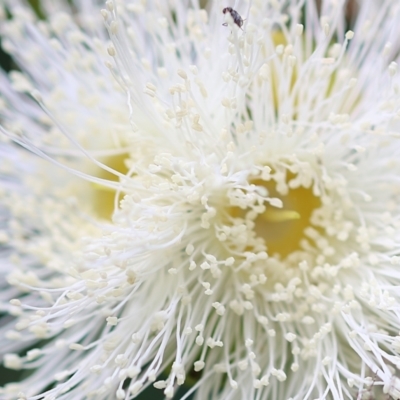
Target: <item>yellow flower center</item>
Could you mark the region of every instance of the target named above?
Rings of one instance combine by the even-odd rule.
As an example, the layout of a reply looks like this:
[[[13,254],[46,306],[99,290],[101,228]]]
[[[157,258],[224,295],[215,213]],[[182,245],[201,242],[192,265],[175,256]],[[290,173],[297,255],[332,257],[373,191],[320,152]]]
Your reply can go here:
[[[268,250],[269,256],[278,253],[282,258],[297,250],[301,250],[300,243],[304,236],[304,231],[310,224],[310,219],[313,211],[321,206],[320,199],[314,195],[311,188],[301,187],[289,190],[287,194],[283,195],[277,192],[274,182],[270,181],[267,182],[260,180],[252,182],[256,185],[265,187],[268,191],[270,197],[277,197],[283,202],[283,208],[277,208],[269,205],[265,212],[256,218],[254,229],[257,235],[261,237],[265,240]]]
[[[114,211],[115,198],[116,194],[115,190],[108,188],[110,187],[94,184],[94,201],[93,206],[95,215],[102,219],[110,219]],[[128,170],[125,164],[125,161],[128,157],[127,153],[108,157],[104,160],[99,160],[109,167],[123,174],[127,174]],[[108,171],[101,169],[97,175],[99,178],[115,182],[118,181],[118,176]],[[123,193],[118,197],[118,202],[122,199]]]
[[[253,225],[253,230],[256,236],[263,239],[266,245],[269,256],[284,258],[290,254],[298,250],[302,250],[301,242],[305,238],[305,229],[311,225],[311,218],[313,211],[321,207],[321,199],[313,194],[312,186],[306,187],[302,186],[291,188],[289,183],[296,179],[297,175],[290,172],[286,174],[285,185],[285,189],[282,189],[272,177],[268,181],[257,178],[250,181],[251,186],[256,186],[265,189],[268,199],[272,200],[272,205],[267,201],[264,202],[265,210],[254,217],[254,213],[249,213],[254,206],[243,207],[234,205],[228,208],[228,218],[239,218],[245,220],[250,217]],[[251,246],[247,250],[251,250]]]

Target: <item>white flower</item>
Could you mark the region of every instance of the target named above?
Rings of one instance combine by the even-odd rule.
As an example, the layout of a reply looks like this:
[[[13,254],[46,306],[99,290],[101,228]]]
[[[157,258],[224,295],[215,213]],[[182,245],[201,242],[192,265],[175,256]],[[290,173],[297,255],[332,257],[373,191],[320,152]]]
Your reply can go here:
[[[171,399],[182,384],[192,388],[181,399],[195,392],[195,399],[353,399],[377,395],[400,399],[400,333],[400,83],[396,61],[400,48],[400,4],[393,0],[362,0],[348,32],[345,1],[321,1],[320,13],[312,0],[262,0],[228,4],[215,0],[202,9],[196,0],[107,1],[101,15],[90,1],[75,1],[75,14],[48,1],[48,22],[37,21],[29,10],[10,0],[1,25],[4,45],[23,71],[0,75],[1,164],[0,261],[9,284],[2,286],[1,305],[15,317],[0,328],[5,367],[32,370],[20,383],[6,385],[0,393],[3,399],[131,399],[151,383]],[[233,14],[221,11],[229,5],[239,14]]]

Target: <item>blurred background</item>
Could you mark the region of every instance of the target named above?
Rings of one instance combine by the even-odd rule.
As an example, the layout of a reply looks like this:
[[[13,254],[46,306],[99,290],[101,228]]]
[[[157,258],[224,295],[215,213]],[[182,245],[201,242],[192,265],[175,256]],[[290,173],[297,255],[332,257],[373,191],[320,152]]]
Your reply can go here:
[[[19,380],[23,376],[24,372],[14,371],[6,369],[0,365],[0,387],[10,382],[14,382]],[[7,72],[14,69],[18,69],[12,59],[9,55],[5,53],[2,47],[1,36],[0,39],[0,69],[1,69]],[[163,391],[154,388],[151,386],[136,399],[141,400],[153,400],[164,399]],[[39,18],[43,18],[43,15],[40,10],[40,0],[27,0],[32,6],[39,17]],[[182,387],[178,392],[175,398],[178,399],[182,397],[184,393],[186,393],[189,387]],[[0,315],[0,324],[2,319],[3,318],[8,318],[4,315]],[[189,399],[193,399],[193,396],[190,396]],[[41,347],[36,345],[35,347]]]

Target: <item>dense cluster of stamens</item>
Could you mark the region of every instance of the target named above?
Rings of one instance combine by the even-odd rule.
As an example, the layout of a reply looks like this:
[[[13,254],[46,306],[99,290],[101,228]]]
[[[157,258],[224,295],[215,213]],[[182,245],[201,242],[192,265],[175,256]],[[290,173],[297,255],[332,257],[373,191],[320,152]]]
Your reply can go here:
[[[255,399],[356,398],[378,386],[395,399],[400,397],[400,327],[399,316],[400,248],[398,131],[399,109],[397,66],[393,58],[397,50],[390,46],[398,11],[390,1],[383,1],[378,14],[372,0],[361,6],[354,32],[345,30],[344,2],[322,1],[320,15],[314,2],[251,1],[248,8],[236,11],[244,18],[239,25],[218,1],[210,1],[206,10],[195,1],[157,2],[108,0],[100,15],[94,13],[95,6],[77,4],[76,19],[65,13],[49,14],[48,22],[38,21],[26,10],[6,3],[12,18],[3,22],[4,45],[24,71],[0,75],[1,160],[0,259],[6,267],[8,285],[0,298],[13,320],[0,329],[5,367],[33,370],[21,383],[5,385],[0,391],[2,398],[39,399],[131,399],[151,384],[170,398],[196,377],[181,400],[196,392],[196,398]],[[376,74],[367,64],[376,60]]]

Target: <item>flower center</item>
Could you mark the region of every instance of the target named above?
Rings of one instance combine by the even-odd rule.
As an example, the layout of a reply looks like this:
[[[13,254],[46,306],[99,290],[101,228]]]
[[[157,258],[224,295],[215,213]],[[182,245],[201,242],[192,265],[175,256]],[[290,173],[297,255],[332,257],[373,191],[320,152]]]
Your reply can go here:
[[[228,210],[228,215],[234,226],[241,224],[251,230],[253,234],[248,234],[245,243],[245,251],[250,250],[254,247],[258,247],[260,238],[264,243],[270,257],[284,258],[296,251],[305,249],[301,242],[307,240],[305,232],[312,224],[311,220],[315,210],[321,209],[322,205],[320,197],[315,195],[313,191],[314,184],[309,171],[296,173],[285,170],[276,170],[266,167],[268,171],[265,176],[250,178],[248,189],[244,191],[240,189],[232,191],[229,196],[231,206]],[[244,244],[243,239],[239,234],[237,244],[241,247],[240,243]],[[320,228],[313,226],[318,230]]]
[[[111,219],[114,209],[116,193],[114,189],[110,189],[109,187],[95,184],[93,196],[94,197],[93,206],[93,210],[96,216],[102,219]],[[117,155],[108,157],[104,160],[100,160],[107,166],[121,173],[126,174],[128,171],[124,161],[128,158],[128,154]],[[111,181],[118,181],[118,177],[110,172],[102,169],[96,174],[99,178]],[[121,193],[117,201],[121,200]]]
[[[310,224],[310,219],[313,211],[321,206],[320,199],[313,194],[311,187],[300,187],[288,190],[286,194],[279,193],[276,185],[274,181],[268,181],[256,180],[251,183],[266,188],[270,197],[278,198],[283,202],[283,207],[279,208],[269,205],[266,210],[255,219],[255,225],[254,229],[257,235],[265,240],[268,252],[270,256],[278,253],[281,257],[285,257],[295,251],[301,249],[300,245],[301,241],[304,237],[304,231]],[[287,178],[288,182],[296,176],[292,175]]]

